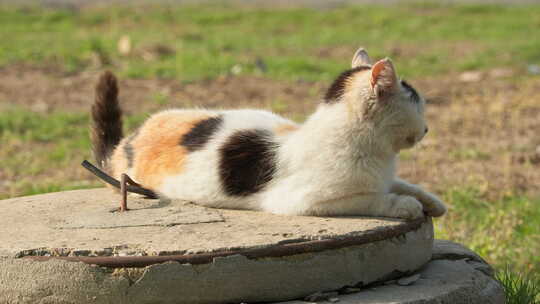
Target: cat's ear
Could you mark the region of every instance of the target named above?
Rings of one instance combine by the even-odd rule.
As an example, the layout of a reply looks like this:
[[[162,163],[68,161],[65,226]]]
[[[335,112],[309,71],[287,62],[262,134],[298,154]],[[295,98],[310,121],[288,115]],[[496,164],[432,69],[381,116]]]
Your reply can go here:
[[[371,65],[371,61],[367,52],[364,48],[360,47],[355,53],[353,57],[351,67],[355,68],[359,66]]]
[[[389,95],[397,91],[399,86],[398,83],[398,78],[394,66],[392,62],[388,57],[379,61],[374,64],[371,70],[371,74],[370,83],[372,88],[377,95],[378,96],[384,96]]]

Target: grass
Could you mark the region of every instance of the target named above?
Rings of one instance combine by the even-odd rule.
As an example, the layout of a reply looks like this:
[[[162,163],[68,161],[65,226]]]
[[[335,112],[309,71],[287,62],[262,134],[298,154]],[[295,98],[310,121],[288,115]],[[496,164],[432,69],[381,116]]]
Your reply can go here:
[[[0,35],[11,42],[0,45],[0,66],[16,62],[38,65],[56,64],[66,72],[77,72],[94,66],[111,65],[124,76],[140,78],[162,77],[191,81],[215,77],[236,72],[248,75],[264,75],[276,79],[329,80],[342,70],[344,57],[350,57],[350,52],[361,44],[369,48],[375,57],[390,56],[400,63],[400,72],[408,78],[467,70],[506,66],[524,67],[528,64],[539,60],[540,39],[529,32],[540,25],[540,6],[461,5],[453,6],[433,3],[393,6],[364,6],[342,7],[325,10],[305,8],[293,8],[276,10],[231,7],[220,5],[178,6],[96,7],[79,10],[46,9],[37,7],[0,7]],[[121,55],[116,47],[122,36],[128,36],[132,44],[132,51],[127,55]]]
[[[504,268],[503,270],[497,272],[496,277],[503,284],[507,298],[506,304],[536,304],[540,303],[540,276],[533,274],[517,274],[508,268]]]
[[[476,187],[469,187],[461,186],[449,190],[443,195],[443,199],[449,204],[451,209],[445,217],[436,221],[436,236],[445,239],[451,239],[465,244],[482,256],[487,258],[496,268],[502,268],[509,264],[516,269],[521,269],[529,271],[538,271],[540,267],[540,258],[537,254],[540,250],[540,198],[532,199],[515,195],[509,195],[498,201],[489,201],[484,198],[480,190]]]
[[[35,194],[48,192],[95,187],[101,184],[90,178],[78,164],[84,159],[91,159],[90,143],[88,133],[89,119],[86,113],[55,112],[47,114],[31,112],[18,107],[14,107],[0,112],[0,141],[2,145],[0,153],[0,179],[8,182],[6,193],[0,193],[0,199],[14,196]],[[126,124],[129,127],[139,123],[143,120],[145,116],[134,116],[128,118]]]

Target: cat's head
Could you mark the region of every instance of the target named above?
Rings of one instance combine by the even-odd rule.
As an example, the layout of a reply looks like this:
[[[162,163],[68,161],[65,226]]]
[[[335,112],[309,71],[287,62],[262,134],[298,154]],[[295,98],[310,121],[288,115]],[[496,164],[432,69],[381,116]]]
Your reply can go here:
[[[424,137],[428,130],[424,115],[425,101],[410,84],[398,78],[395,67],[390,59],[386,58],[372,64],[367,52],[361,48],[354,55],[351,69],[344,72],[336,79],[325,95],[325,102],[331,104],[337,103],[346,104],[348,113],[349,111],[359,124],[368,124],[376,137],[380,139],[386,138],[396,154],[399,150],[412,147]]]

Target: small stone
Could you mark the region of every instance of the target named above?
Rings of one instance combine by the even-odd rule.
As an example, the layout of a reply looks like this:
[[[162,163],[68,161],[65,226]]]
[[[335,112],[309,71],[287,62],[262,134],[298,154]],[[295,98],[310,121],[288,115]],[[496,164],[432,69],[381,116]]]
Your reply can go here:
[[[325,299],[322,292],[317,292],[315,293],[305,297],[303,301],[314,302],[325,300]]]
[[[530,64],[532,65],[528,65],[527,69],[530,74],[536,75],[540,74],[540,65],[534,64]]]
[[[420,274],[416,274],[411,276],[402,278],[397,281],[397,284],[401,286],[407,286],[411,285],[417,281],[420,277]]]
[[[313,302],[317,302],[321,301],[328,300],[331,298],[336,298],[336,297],[338,294],[338,292],[327,292],[325,293],[321,292],[317,292],[304,298],[304,301]]]
[[[237,75],[241,73],[242,71],[242,66],[239,64],[234,65],[231,69],[231,73],[234,75]]]
[[[132,46],[130,37],[127,35],[123,35],[119,40],[117,46],[118,51],[121,55],[126,56],[130,54],[132,49]]]
[[[340,299],[336,297],[331,297],[333,298],[328,298],[328,301],[332,303],[335,303],[340,301]]]
[[[483,76],[482,72],[478,71],[468,71],[461,73],[459,76],[459,80],[462,82],[477,82],[481,80]]]

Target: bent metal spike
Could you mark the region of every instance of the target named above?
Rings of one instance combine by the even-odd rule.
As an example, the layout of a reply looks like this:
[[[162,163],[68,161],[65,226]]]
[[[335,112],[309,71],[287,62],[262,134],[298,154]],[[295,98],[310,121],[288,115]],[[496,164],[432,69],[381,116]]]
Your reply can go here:
[[[103,181],[112,186],[119,189],[121,193],[122,197],[119,210],[121,212],[130,210],[127,207],[127,192],[137,193],[143,195],[147,198],[155,199],[157,196],[152,190],[144,188],[139,184],[134,181],[125,173],[121,175],[121,182],[109,175],[86,160],[84,160],[81,165]]]

